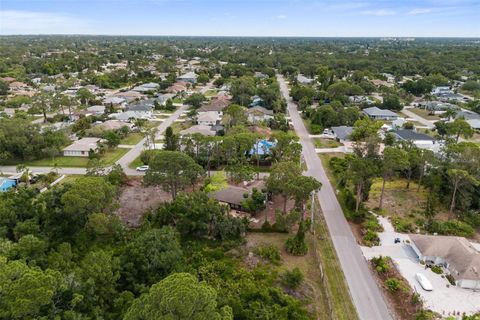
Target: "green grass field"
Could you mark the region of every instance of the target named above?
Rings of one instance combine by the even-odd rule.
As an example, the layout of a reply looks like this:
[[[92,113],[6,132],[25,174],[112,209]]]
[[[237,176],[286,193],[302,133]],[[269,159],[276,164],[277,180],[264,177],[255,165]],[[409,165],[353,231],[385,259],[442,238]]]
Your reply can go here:
[[[28,162],[24,163],[28,166],[45,166],[52,167],[56,165],[58,167],[86,167],[88,163],[89,159],[88,157],[70,157],[60,156],[53,159],[42,159]],[[106,165],[112,165],[131,149],[118,148],[113,150],[108,150],[105,154],[101,159]]]
[[[141,133],[135,132],[133,133],[129,133],[126,137],[121,140],[120,144],[129,145],[135,145],[139,143],[143,138],[143,136]]]
[[[343,144],[335,140],[330,139],[318,138],[312,138],[313,142],[316,148],[335,148],[341,146],[343,146]]]

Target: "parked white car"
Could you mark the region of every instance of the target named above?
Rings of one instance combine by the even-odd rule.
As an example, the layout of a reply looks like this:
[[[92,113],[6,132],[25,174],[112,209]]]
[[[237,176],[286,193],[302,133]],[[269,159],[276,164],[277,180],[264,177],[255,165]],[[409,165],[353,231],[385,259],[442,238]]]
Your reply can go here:
[[[416,279],[424,290],[428,291],[432,291],[433,289],[433,287],[431,283],[426,277],[426,276],[420,273],[417,273],[416,275]]]
[[[149,168],[149,166],[147,165],[142,165],[144,166],[140,166],[135,169],[140,172],[144,172],[148,170]]]

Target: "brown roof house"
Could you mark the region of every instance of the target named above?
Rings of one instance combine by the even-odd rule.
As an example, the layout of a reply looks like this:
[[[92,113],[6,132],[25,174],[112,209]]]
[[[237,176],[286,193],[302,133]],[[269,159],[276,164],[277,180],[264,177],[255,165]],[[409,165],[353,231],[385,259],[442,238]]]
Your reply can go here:
[[[440,265],[449,271],[455,280],[457,286],[469,289],[480,289],[480,252],[466,239],[461,237],[424,235],[412,234],[410,237],[411,241],[410,245],[418,256],[420,260],[428,264]]]
[[[250,191],[246,188],[239,187],[235,186],[229,186],[226,188],[218,191],[212,194],[213,197],[220,202],[229,205],[230,208],[235,210],[244,211],[243,203],[247,198],[250,194]]]

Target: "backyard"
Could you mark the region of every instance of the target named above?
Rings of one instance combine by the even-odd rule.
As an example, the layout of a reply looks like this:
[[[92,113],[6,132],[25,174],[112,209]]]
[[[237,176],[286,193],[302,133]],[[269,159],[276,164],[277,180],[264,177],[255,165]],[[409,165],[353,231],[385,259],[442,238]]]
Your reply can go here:
[[[441,119],[439,115],[431,115],[428,110],[416,108],[410,108],[412,109],[407,109],[410,111],[425,119],[430,120],[439,120]]]
[[[332,139],[318,138],[314,138],[312,139],[316,148],[335,148],[341,146],[343,146],[343,144],[337,141]]]

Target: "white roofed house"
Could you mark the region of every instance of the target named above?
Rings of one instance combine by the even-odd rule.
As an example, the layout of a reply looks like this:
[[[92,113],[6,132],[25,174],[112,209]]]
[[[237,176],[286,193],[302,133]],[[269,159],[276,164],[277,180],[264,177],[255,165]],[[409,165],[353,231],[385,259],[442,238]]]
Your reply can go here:
[[[381,109],[377,107],[370,107],[362,110],[363,113],[365,114],[370,118],[376,120],[388,120],[390,121],[395,120],[399,117],[396,113],[389,110],[383,109]]]
[[[425,134],[416,132],[417,131],[406,129],[403,129],[392,132],[397,141],[408,141],[412,143],[419,148],[424,149],[428,149],[438,153],[440,146],[435,139]]]
[[[213,111],[210,111],[201,113],[197,116],[197,120],[196,120],[198,125],[213,126],[217,124],[221,119],[217,112]]]
[[[88,157],[90,152],[97,152],[98,148],[98,142],[101,140],[98,138],[82,138],[82,139],[75,141],[70,145],[67,147],[63,149],[63,155],[65,156]]]
[[[458,120],[458,118],[463,119],[475,130],[480,130],[480,114],[477,113],[469,110],[464,109],[457,112],[455,116]]]
[[[305,76],[302,74],[298,74],[296,78],[297,82],[301,84],[306,85],[310,84],[315,80],[310,78],[309,78]]]
[[[176,81],[182,81],[191,83],[193,84],[197,82],[197,78],[198,76],[193,72],[189,72],[177,77]]]
[[[273,119],[274,115],[274,114],[273,110],[269,110],[263,107],[259,106],[254,106],[256,107],[249,108],[247,111],[248,116],[248,120],[253,123],[256,123],[264,121],[271,119]]]
[[[457,286],[467,289],[480,289],[480,253],[467,239],[460,237],[410,234],[410,245],[420,260],[427,264],[440,266],[447,270],[453,277]]]
[[[160,85],[156,83],[147,83],[135,87],[131,90],[139,92],[144,93],[155,91],[160,87]]]

